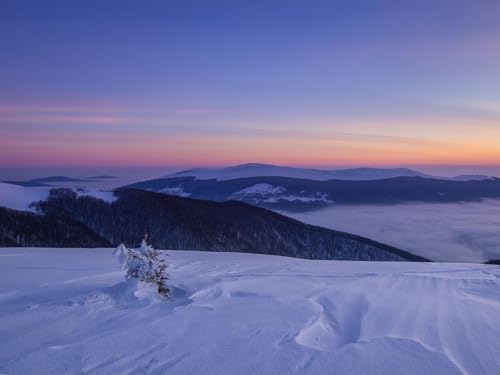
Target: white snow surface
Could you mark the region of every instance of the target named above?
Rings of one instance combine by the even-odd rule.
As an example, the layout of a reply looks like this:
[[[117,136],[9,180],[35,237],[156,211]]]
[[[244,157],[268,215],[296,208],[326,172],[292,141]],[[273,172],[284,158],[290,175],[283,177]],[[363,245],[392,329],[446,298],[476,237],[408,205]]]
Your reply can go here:
[[[14,374],[265,374],[497,374],[500,367],[500,267],[470,264],[311,261],[264,255],[175,251],[169,251],[171,299],[165,302],[155,299],[147,287],[124,281],[124,271],[119,269],[110,249],[69,249],[3,248],[0,253],[0,373]]]
[[[264,183],[260,183],[248,187],[238,192],[232,194],[230,199],[235,199],[236,197],[248,195],[271,195],[282,194],[287,190],[281,186],[274,186],[270,184]]]
[[[35,211],[34,209],[29,207],[31,203],[47,199],[50,191],[50,187],[24,187],[12,184],[4,183],[0,182],[0,206],[22,211]]]

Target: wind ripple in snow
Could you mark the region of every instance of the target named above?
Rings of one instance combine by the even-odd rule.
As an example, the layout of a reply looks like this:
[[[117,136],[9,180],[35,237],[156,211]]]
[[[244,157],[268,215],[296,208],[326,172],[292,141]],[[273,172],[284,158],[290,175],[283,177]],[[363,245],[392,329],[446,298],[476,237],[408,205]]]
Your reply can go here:
[[[126,286],[111,257],[111,249],[0,249],[0,253],[11,254],[16,251],[24,256],[3,257],[0,266],[2,303],[0,307],[0,373],[39,373],[124,374],[128,373],[171,374],[325,374],[497,374],[500,367],[500,267],[468,264],[312,261],[252,254],[171,251],[169,257],[173,298],[167,302],[137,300]]]
[[[324,351],[332,351],[344,345],[357,342],[361,331],[361,321],[367,309],[367,303],[363,296],[347,300],[344,298],[340,299],[336,299],[338,304],[347,303],[348,306],[343,305],[340,309],[327,297],[322,296],[311,300],[315,311],[312,321],[302,329],[296,337],[296,342],[305,346]]]

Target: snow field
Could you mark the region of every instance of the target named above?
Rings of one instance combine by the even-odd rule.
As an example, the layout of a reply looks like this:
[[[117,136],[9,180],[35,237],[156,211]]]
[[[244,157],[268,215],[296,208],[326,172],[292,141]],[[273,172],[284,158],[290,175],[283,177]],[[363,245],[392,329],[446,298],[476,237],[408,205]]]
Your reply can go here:
[[[466,264],[312,261],[264,255],[178,251],[169,251],[170,279],[173,295],[167,303],[157,300],[148,288],[125,282],[110,249],[37,249],[3,248],[0,254],[0,373],[15,374],[282,374],[496,374],[500,366],[500,327],[497,322],[500,311],[500,266]]]

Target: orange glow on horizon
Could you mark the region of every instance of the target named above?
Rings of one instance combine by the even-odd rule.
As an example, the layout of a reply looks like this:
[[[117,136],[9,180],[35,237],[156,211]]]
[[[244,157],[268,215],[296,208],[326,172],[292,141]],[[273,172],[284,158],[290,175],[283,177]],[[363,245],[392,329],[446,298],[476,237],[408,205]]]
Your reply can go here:
[[[170,165],[209,165],[218,166],[251,162],[257,162],[286,165],[319,165],[372,166],[415,165],[423,164],[434,165],[446,164],[454,165],[500,165],[500,146],[494,141],[480,144],[468,143],[440,142],[400,144],[396,143],[374,143],[359,141],[304,139],[277,139],[256,138],[243,140],[238,138],[168,137],[134,136],[119,135],[111,137],[82,137],[76,142],[69,136],[43,142],[32,138],[16,139],[4,145],[0,151],[1,166],[41,165],[73,165],[77,166],[96,165],[135,166]]]
[[[393,166],[416,165],[500,165],[500,132],[493,120],[475,120],[464,118],[438,118],[404,119],[394,118],[383,121],[324,119],[296,119],[282,118],[272,121],[263,119],[253,122],[240,119],[238,125],[230,119],[219,122],[204,116],[193,126],[193,119],[170,118],[165,114],[145,115],[129,117],[125,110],[112,113],[97,109],[74,112],[78,107],[16,107],[2,109],[10,115],[1,120],[16,125],[0,127],[0,166],[106,165],[129,166],[184,165],[222,166],[251,162],[303,166]]]

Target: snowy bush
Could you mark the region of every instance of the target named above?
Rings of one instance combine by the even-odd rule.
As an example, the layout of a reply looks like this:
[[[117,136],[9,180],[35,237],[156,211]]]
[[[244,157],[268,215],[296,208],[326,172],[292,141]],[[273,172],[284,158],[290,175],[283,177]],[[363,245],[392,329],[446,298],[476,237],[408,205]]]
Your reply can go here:
[[[170,290],[166,285],[168,278],[166,273],[167,265],[164,259],[162,259],[159,252],[147,243],[145,238],[139,248],[134,249],[128,248],[123,244],[119,245],[114,252],[113,255],[117,256],[122,269],[126,269],[126,280],[137,279],[141,282],[152,284],[156,286],[158,294],[163,298],[168,297]]]

